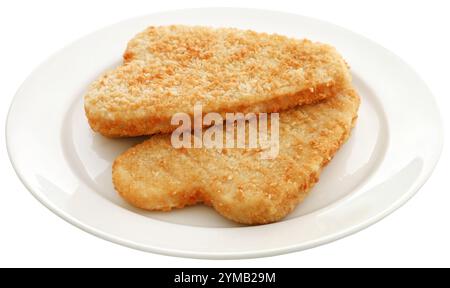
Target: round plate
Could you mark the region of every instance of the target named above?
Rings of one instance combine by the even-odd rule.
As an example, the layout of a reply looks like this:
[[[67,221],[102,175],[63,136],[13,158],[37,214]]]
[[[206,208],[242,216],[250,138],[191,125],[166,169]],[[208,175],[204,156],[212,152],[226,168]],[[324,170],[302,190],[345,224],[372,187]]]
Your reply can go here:
[[[429,176],[439,157],[442,145],[441,124],[437,107],[431,93],[421,79],[400,59],[380,46],[363,37],[328,23],[292,14],[248,9],[216,8],[172,11],[129,20],[94,33],[70,45],[54,55],[33,72],[17,93],[10,110],[7,125],[7,144],[11,160],[21,180],[37,199],[62,218],[86,231],[103,238],[130,247],[163,254],[203,258],[241,258],[266,256],[304,249],[335,240],[360,230],[381,219],[402,205],[416,192]],[[148,25],[182,24],[235,27],[280,34],[329,43],[337,48],[351,66],[355,86],[362,97],[359,119],[350,139],[341,149],[323,173],[321,179],[305,202],[285,219],[275,224],[247,227],[237,225],[222,218],[213,209],[199,205],[167,213],[149,212],[136,209],[125,203],[114,191],[111,178],[111,163],[120,153],[145,138],[123,139],[107,139],[91,131],[84,115],[82,97],[88,85],[102,72],[119,64],[128,40]]]

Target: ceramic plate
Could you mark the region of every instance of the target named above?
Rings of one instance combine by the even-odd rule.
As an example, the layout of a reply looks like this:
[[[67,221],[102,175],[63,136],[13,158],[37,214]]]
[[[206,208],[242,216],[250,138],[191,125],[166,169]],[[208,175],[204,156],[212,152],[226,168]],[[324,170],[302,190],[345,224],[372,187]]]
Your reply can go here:
[[[399,207],[415,194],[431,173],[440,155],[442,140],[441,124],[437,107],[429,89],[412,69],[395,55],[369,40],[352,32],[328,23],[292,14],[248,9],[215,8],[172,11],[129,20],[109,27],[78,40],[51,57],[35,70],[19,90],[11,106],[7,124],[7,144],[11,160],[21,180],[37,199],[59,216],[82,229],[105,239],[134,248],[157,253],[198,258],[241,258],[266,256],[300,250],[329,242],[358,231],[381,219]],[[114,191],[111,179],[111,165],[116,156],[144,138],[112,140],[91,132],[84,115],[82,98],[88,84],[104,71],[119,64],[128,40],[149,25],[163,25],[167,24],[187,24],[235,27],[280,34],[330,43],[338,49],[351,66],[355,86],[362,97],[358,123],[349,141],[345,144],[322,174],[320,182],[314,187],[306,201],[285,219],[275,224],[248,227],[237,225],[221,217],[212,209],[200,205],[168,213],[148,212],[136,209],[125,203]]]

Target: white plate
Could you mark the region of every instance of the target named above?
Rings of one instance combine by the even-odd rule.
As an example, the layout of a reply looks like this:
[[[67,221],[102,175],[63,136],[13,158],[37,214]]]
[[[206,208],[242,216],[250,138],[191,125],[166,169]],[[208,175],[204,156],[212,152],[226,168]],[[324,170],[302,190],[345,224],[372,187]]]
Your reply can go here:
[[[246,9],[216,8],[172,11],[129,20],[94,33],[68,46],[53,56],[36,69],[19,90],[10,109],[7,126],[7,144],[11,160],[20,178],[37,199],[62,218],[84,230],[103,238],[130,247],[163,254],[204,258],[240,258],[266,256],[304,249],[335,240],[360,230],[381,219],[399,207],[412,197],[429,176],[439,157],[442,145],[441,123],[435,101],[424,83],[402,60],[380,46],[363,37],[328,23],[291,14]],[[338,49],[351,66],[355,85],[362,98],[359,120],[350,140],[339,152],[322,174],[321,179],[305,202],[284,220],[274,224],[250,227],[239,226],[226,220],[207,207],[198,206],[167,213],[155,213],[142,211],[129,206],[115,193],[111,181],[111,164],[116,156],[141,139],[110,140],[93,133],[87,124],[82,107],[82,97],[87,85],[103,71],[120,63],[122,54],[129,39],[147,26],[179,23],[215,26],[230,26],[276,33],[330,43]]]

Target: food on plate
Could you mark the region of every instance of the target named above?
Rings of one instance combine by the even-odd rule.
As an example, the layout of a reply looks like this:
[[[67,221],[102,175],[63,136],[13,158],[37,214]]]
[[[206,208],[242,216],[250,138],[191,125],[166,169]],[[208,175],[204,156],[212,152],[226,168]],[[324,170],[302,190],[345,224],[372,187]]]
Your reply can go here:
[[[146,135],[171,132],[176,128],[170,124],[170,119],[175,113],[182,112],[192,115],[194,105],[200,102],[205,113],[212,112],[224,113],[229,112],[275,112],[284,110],[300,105],[313,103],[334,96],[349,80],[347,65],[343,59],[332,46],[305,40],[299,40],[283,36],[229,28],[213,28],[175,25],[148,28],[130,41],[124,55],[124,64],[104,74],[91,84],[85,96],[85,111],[92,129],[106,136],[119,137]]]
[[[113,180],[115,188],[124,199],[133,205],[142,209],[167,211],[176,208],[180,208],[198,203],[203,203],[211,206],[228,219],[245,224],[264,224],[280,220],[293,210],[307,195],[310,190],[318,180],[321,171],[347,139],[355,122],[360,101],[358,94],[348,85],[335,95],[315,104],[299,106],[279,113],[279,155],[273,159],[261,159],[262,149],[205,149],[177,149],[172,146],[170,135],[155,135],[148,140],[130,149],[116,159],[113,166]]]

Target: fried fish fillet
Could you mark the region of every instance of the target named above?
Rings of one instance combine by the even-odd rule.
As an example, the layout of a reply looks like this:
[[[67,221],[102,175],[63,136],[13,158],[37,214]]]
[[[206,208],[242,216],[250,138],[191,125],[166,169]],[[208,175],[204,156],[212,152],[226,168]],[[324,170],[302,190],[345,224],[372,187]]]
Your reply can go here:
[[[240,223],[249,224],[263,224],[280,220],[293,210],[307,195],[312,186],[318,181],[321,170],[326,165],[349,136],[356,119],[360,100],[356,92],[351,88],[346,88],[333,97],[324,100],[316,104],[301,106],[279,113],[279,155],[274,159],[262,160],[259,155],[263,151],[256,149],[176,149],[171,146],[170,135],[155,135],[145,142],[130,149],[116,159],[113,166],[113,182],[116,189],[123,198],[134,206],[149,210],[169,210],[199,203],[210,205],[225,217]]]
[[[335,95],[349,79],[347,64],[332,46],[304,40],[298,40],[282,36],[228,28],[215,28],[180,26],[149,27],[130,41],[124,56],[124,64],[111,71],[107,72],[92,84],[85,95],[85,111],[91,127],[105,136],[116,137],[147,135],[171,131],[175,128],[170,125],[171,116],[178,112],[185,112],[192,116],[194,104],[201,103],[205,113],[212,112],[224,113],[229,112],[274,112],[284,110],[302,104],[309,104]]]

